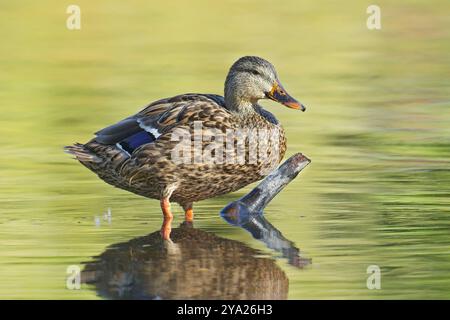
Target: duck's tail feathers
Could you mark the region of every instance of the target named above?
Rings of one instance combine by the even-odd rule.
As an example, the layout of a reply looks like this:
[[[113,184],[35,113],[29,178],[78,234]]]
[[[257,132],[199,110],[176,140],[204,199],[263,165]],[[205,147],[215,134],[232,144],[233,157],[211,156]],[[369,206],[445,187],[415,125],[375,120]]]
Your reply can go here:
[[[102,162],[102,159],[83,145],[84,144],[76,143],[74,145],[70,146],[65,146],[63,150],[67,153],[75,156],[75,159],[79,160],[81,162],[89,162],[98,163]]]

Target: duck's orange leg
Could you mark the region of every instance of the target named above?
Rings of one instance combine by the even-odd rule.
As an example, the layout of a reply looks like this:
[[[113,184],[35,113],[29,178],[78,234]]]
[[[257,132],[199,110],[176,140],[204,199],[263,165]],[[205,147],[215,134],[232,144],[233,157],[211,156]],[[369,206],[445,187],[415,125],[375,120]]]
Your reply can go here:
[[[173,221],[173,216],[170,209],[170,205],[169,198],[165,197],[160,200],[160,203],[163,214],[164,220],[161,229],[161,235],[164,240],[170,240],[171,227],[172,219]]]
[[[187,222],[192,223],[194,218],[193,205],[194,204],[190,203],[182,206],[185,212],[185,222]]]

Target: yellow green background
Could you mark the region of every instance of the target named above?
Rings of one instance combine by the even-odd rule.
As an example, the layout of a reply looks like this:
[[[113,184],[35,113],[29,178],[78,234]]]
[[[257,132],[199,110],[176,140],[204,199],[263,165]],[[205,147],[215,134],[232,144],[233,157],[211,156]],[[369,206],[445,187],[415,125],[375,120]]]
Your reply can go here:
[[[0,2],[0,298],[65,299],[97,299],[96,292],[86,285],[77,291],[66,290],[66,266],[88,261],[109,245],[153,232],[161,226],[159,203],[110,187],[62,152],[63,145],[90,140],[95,131],[134,113],[150,101],[186,92],[221,93],[228,68],[241,55],[259,55],[273,62],[287,90],[308,107],[307,113],[300,113],[270,102],[262,102],[285,125],[288,141],[288,156],[300,151],[312,159],[312,164],[270,204],[266,211],[267,219],[300,247],[304,256],[312,258],[313,264],[302,270],[289,266],[283,258],[276,261],[289,277],[291,299],[337,299],[450,298],[450,4],[448,0],[418,1],[377,1],[382,13],[382,30],[368,30],[366,9],[373,1],[110,1],[18,1]],[[220,208],[250,190],[250,186],[239,192],[199,203],[196,207],[196,227],[223,237],[238,240],[267,254],[276,256],[243,230],[227,225],[218,215]],[[367,290],[366,267],[373,264],[381,266],[382,290]],[[81,30],[68,30],[66,9],[72,3],[81,7]],[[95,226],[94,217],[102,214],[112,208],[113,221]],[[175,225],[182,221],[182,211],[176,208]]]

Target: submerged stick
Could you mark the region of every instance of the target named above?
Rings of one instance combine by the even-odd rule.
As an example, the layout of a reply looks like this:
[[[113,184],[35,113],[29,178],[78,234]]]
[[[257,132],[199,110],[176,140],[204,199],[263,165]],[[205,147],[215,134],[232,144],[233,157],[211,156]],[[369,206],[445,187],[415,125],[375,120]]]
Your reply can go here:
[[[280,167],[265,178],[261,183],[245,196],[227,205],[221,212],[222,216],[233,215],[259,215],[273,198],[287,185],[311,162],[307,157],[300,153],[297,153],[284,162]]]

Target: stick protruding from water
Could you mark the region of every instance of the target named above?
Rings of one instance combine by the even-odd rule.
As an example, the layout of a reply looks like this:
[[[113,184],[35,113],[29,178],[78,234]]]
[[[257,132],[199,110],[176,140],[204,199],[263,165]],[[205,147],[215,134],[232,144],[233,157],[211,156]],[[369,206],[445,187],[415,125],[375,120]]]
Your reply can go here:
[[[253,214],[261,214],[264,209],[273,198],[287,185],[312,161],[301,153],[297,153],[284,162],[280,167],[265,178],[261,183],[245,196],[227,205],[221,212],[222,216],[231,216],[244,217]]]

